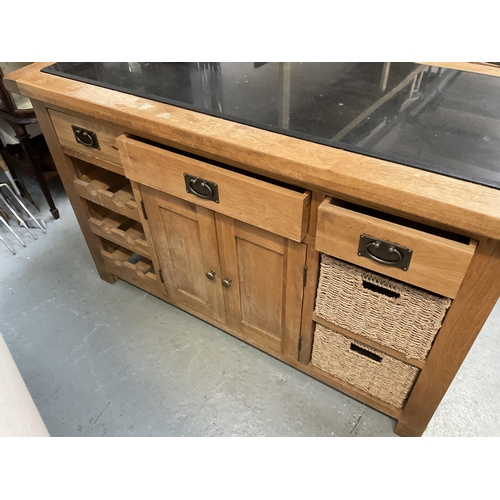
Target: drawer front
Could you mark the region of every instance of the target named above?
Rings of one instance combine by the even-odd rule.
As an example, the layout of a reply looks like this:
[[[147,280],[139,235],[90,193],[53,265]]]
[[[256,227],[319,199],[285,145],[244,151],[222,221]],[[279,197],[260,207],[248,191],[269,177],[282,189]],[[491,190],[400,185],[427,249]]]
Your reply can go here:
[[[115,141],[120,152],[126,176],[137,182],[180,198],[295,241],[301,242],[307,231],[307,227],[310,197],[309,193],[298,192],[219,167],[154,146],[122,136]],[[185,174],[199,179],[193,186],[194,190],[202,191],[204,181],[211,187],[204,190],[202,195],[207,196],[213,194],[212,199],[203,198],[193,193]]]
[[[54,110],[48,109],[49,113],[60,143],[63,147],[86,155],[98,157],[116,164],[121,164],[120,156],[115,144],[115,140],[122,132],[112,127],[74,116]],[[81,144],[84,142],[98,144],[98,148],[89,145]],[[77,128],[77,134],[82,142],[78,142],[73,128]],[[67,152],[71,155],[71,150]]]
[[[420,360],[425,359],[440,328],[452,299],[437,295],[334,258],[322,253],[316,301],[315,312],[318,317],[355,334],[362,336],[404,354],[408,358]]]
[[[419,369],[372,348],[366,345],[350,339],[341,334],[317,323],[315,330],[312,357],[311,361],[312,365],[346,382],[398,408],[402,408],[406,399],[410,392],[419,373]]]
[[[455,298],[475,250],[476,242],[466,244],[357,212],[331,204],[331,198],[327,197],[319,208],[315,248],[319,251],[352,263],[450,298]],[[367,235],[378,240],[384,240],[411,250],[411,258],[406,271],[379,262],[358,253],[361,235]]]

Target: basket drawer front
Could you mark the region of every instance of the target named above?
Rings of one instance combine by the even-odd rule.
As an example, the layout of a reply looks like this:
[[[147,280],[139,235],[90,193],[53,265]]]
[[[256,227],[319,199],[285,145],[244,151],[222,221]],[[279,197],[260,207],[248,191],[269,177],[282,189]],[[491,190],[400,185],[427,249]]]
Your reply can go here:
[[[455,297],[462,282],[475,250],[475,242],[467,244],[367,215],[332,204],[330,198],[326,198],[319,208],[316,241],[315,245],[317,250],[380,273],[451,298]],[[361,235],[367,235],[376,239],[391,242],[411,250],[411,259],[406,271],[402,269],[381,263],[358,254]]]
[[[137,182],[258,227],[287,238],[300,242],[306,234],[310,196],[308,192],[302,192],[280,186],[190,157],[122,136],[116,140],[127,177]],[[189,179],[197,179],[192,190],[189,184]],[[211,186],[200,193],[203,189],[202,182]],[[202,196],[197,195],[193,190],[199,192]],[[208,199],[212,192],[214,197]]]
[[[311,363],[316,367],[360,389],[365,391],[373,396],[398,408],[402,407],[414,384],[420,370],[388,355],[346,337],[320,324],[316,324]]]
[[[438,296],[417,288],[377,274],[359,267],[322,254],[315,310],[317,316],[340,327],[398,351],[402,353],[408,358],[421,360],[425,359],[440,328],[451,302],[448,298]]]
[[[115,145],[115,139],[123,132],[110,126],[105,125],[57,111],[49,109],[48,111],[60,143],[62,146],[90,156],[95,156],[114,163],[120,165],[121,161],[119,153]]]

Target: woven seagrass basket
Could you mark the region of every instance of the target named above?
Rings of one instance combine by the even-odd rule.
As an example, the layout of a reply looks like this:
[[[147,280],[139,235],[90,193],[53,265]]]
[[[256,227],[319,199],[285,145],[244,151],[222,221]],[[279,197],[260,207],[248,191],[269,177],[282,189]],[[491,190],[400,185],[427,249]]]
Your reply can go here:
[[[363,344],[352,340],[320,324],[316,324],[311,362],[316,367],[398,408],[402,407],[419,373],[419,369]]]
[[[440,328],[452,300],[377,274],[360,267],[333,258],[321,253],[321,265],[315,311],[318,316],[340,327],[403,353],[407,358],[425,359]]]

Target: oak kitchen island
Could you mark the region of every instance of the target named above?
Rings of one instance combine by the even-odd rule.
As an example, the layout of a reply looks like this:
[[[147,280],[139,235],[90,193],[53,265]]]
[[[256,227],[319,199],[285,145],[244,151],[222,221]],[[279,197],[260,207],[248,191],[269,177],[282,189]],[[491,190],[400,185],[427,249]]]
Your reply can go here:
[[[405,436],[421,436],[500,294],[500,105],[494,101],[500,93],[500,69],[488,64],[339,63],[38,63],[11,73],[6,79],[8,90],[30,97],[100,277],[111,283],[121,278],[187,311],[397,420],[396,433]]]

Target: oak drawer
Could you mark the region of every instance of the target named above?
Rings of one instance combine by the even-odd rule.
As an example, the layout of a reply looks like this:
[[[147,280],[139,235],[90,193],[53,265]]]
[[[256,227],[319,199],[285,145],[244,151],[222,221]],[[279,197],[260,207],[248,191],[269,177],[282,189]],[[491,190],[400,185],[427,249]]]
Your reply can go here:
[[[231,169],[178,153],[121,135],[116,141],[121,157],[126,176],[131,180],[188,201],[295,241],[301,242],[307,231],[310,193],[285,187],[238,172]],[[211,183],[217,191],[217,201],[202,198],[188,191],[185,174]]]
[[[476,242],[447,233],[440,232],[444,235],[433,234],[430,228],[426,231],[410,227],[413,223],[397,223],[363,213],[361,207],[354,207],[349,204],[341,205],[328,196],[319,207],[315,248],[321,252],[369,269],[450,298],[455,298],[476,248]],[[361,235],[396,244],[411,250],[411,259],[406,271],[377,262],[358,253]]]
[[[54,110],[50,109],[48,111],[60,143],[64,148],[68,149],[67,153],[72,155],[72,151],[86,155],[101,158],[112,163],[121,165],[120,155],[115,145],[115,139],[123,132],[110,126],[77,117]],[[88,146],[78,142],[75,136],[73,126],[81,130],[90,132],[94,134],[97,140],[98,148]]]

